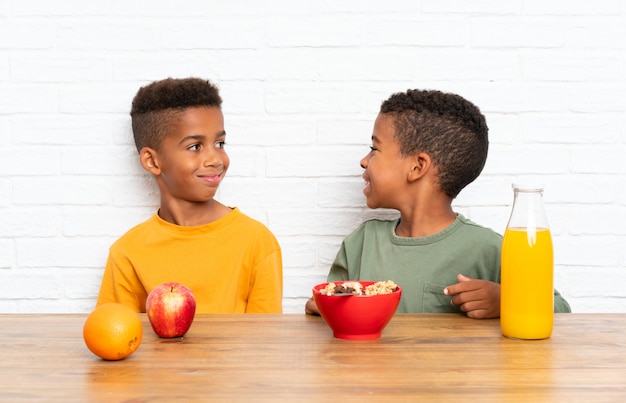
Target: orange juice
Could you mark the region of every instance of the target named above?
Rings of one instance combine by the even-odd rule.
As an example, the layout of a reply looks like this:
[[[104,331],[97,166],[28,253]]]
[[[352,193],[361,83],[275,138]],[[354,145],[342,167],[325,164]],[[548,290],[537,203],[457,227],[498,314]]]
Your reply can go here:
[[[504,336],[521,339],[540,339],[549,338],[552,332],[554,316],[553,309],[553,252],[551,235],[549,229],[541,228],[530,232],[523,228],[507,228],[503,237],[501,268],[501,329]]]

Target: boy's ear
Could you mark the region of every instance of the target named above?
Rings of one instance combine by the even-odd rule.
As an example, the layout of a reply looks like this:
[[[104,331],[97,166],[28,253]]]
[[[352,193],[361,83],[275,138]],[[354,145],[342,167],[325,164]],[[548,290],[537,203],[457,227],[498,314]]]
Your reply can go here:
[[[143,168],[147,171],[151,173],[156,176],[160,174],[160,168],[158,164],[157,153],[155,150],[149,147],[144,147],[139,151],[140,162]]]
[[[432,161],[429,155],[422,152],[409,157],[411,162],[410,169],[408,175],[408,181],[413,182],[425,176],[427,172],[431,169],[432,165]]]

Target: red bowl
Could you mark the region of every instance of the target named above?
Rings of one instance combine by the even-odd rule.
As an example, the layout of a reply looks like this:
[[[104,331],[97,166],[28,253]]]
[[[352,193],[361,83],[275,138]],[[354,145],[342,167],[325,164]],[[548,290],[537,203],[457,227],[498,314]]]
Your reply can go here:
[[[394,292],[389,294],[337,296],[322,294],[320,290],[324,289],[329,282],[313,286],[313,296],[321,315],[333,331],[333,335],[337,338],[355,340],[365,340],[379,338],[383,330],[393,316],[399,304],[402,291],[399,285]],[[373,281],[357,281],[364,287],[376,283]],[[335,281],[334,284],[343,284],[345,281]]]

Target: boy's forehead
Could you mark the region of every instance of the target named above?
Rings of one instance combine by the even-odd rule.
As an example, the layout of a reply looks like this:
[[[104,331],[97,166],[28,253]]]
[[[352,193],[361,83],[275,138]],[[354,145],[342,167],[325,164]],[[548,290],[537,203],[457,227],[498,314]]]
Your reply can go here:
[[[215,135],[224,132],[224,119],[221,109],[216,107],[202,107],[198,108],[194,107],[181,111],[172,128],[174,133],[179,134],[183,132],[196,134]]]
[[[395,138],[395,127],[393,123],[393,118],[389,115],[379,114],[376,119],[374,125],[372,136],[372,140],[375,141],[391,140]]]

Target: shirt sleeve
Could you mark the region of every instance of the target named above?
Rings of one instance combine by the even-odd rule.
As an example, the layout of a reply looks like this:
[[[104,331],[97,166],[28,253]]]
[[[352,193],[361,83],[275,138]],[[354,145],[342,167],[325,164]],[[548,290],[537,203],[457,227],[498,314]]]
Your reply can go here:
[[[342,244],[330,269],[327,279],[328,282],[337,281],[344,281],[351,280],[349,277],[348,264],[345,241]],[[351,279],[354,280],[358,279]]]
[[[254,270],[254,277],[251,286],[246,307],[246,313],[282,313],[282,291],[283,287],[282,276],[282,256],[280,248],[277,243],[272,251],[256,263]]]
[[[113,254],[110,252],[105,268],[99,293],[96,306],[106,303],[113,302],[120,303],[129,307],[137,312],[145,312],[145,301],[147,297],[146,291],[137,277],[129,261],[124,264],[124,260],[115,259]]]
[[[554,312],[557,313],[571,313],[571,309],[570,306],[563,296],[561,296],[559,292],[555,289],[554,292]]]

